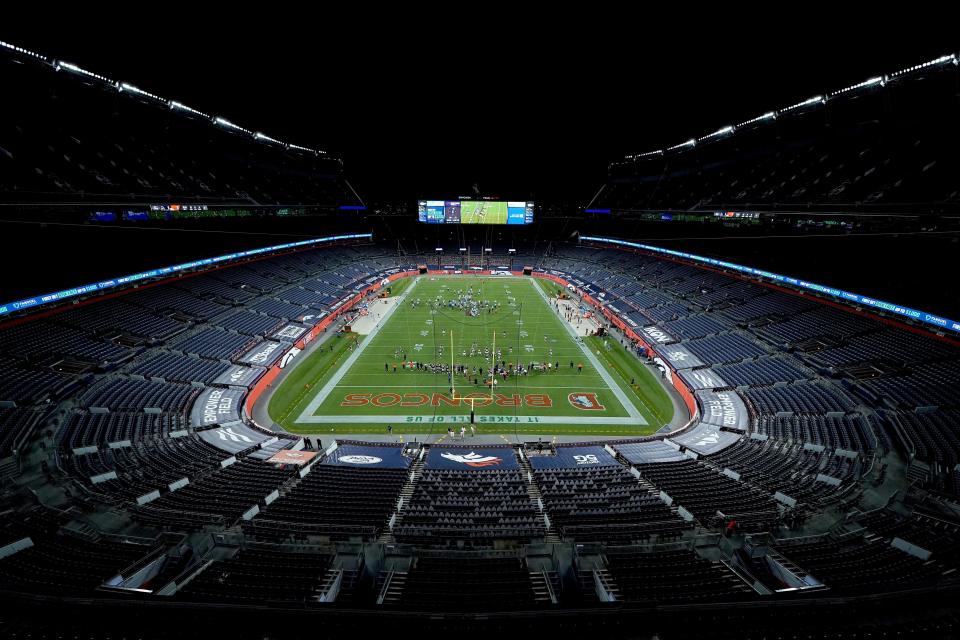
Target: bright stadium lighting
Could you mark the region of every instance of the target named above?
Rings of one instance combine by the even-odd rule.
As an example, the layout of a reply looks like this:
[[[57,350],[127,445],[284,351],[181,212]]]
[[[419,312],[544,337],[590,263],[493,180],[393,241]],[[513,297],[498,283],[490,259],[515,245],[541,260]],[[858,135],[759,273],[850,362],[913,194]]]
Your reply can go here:
[[[178,110],[186,111],[209,119],[211,116],[190,107],[184,104],[177,101],[171,100],[169,103],[170,108]]]
[[[892,77],[896,77],[924,69],[930,67],[944,64],[953,63],[955,66],[958,62],[957,54],[951,54],[936,58],[936,59],[898,71],[889,75]]]
[[[770,111],[761,115],[748,120],[736,125],[736,128],[740,128],[757,122],[773,119],[776,117],[776,112]]]
[[[88,71],[68,62],[62,61],[56,61],[54,66],[56,70],[64,69],[78,74],[87,76],[96,79],[114,86],[118,86],[116,82],[98,74]]]
[[[144,91],[133,85],[123,82],[121,82],[118,87],[119,91],[132,93],[148,97],[161,102],[167,102],[163,98],[148,92]]]
[[[323,152],[319,152],[313,149],[290,143],[288,147],[292,149],[308,152],[316,155],[320,153],[325,153]]]
[[[790,111],[807,106],[809,106],[825,102],[824,96],[818,95],[803,101],[787,107],[781,110],[784,112]]]
[[[692,138],[684,142],[667,148],[666,150],[669,151],[685,147],[691,147],[696,144],[696,140]]]
[[[48,59],[44,56],[15,45],[2,41],[0,41],[0,46],[7,49],[42,60],[46,61]]]
[[[876,77],[831,93],[830,95],[834,96],[853,91],[877,85],[883,86],[885,83],[885,77]]]
[[[702,141],[711,138],[724,135],[731,134],[735,131],[733,126],[726,126],[712,133],[702,137],[697,140]]]
[[[261,140],[277,144],[287,147],[288,145],[270,137],[260,132],[256,132],[253,137],[258,140]]]
[[[231,129],[244,132],[253,135],[253,132],[247,130],[240,126],[233,123],[232,122],[221,117],[217,117],[213,119],[215,123],[221,126]]]

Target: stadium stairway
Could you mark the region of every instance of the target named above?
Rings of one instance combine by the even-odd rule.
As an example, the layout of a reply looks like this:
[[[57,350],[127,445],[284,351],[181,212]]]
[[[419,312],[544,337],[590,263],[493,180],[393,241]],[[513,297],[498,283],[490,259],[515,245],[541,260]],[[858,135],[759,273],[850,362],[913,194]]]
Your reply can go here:
[[[520,465],[525,474],[527,490],[528,494],[538,516],[544,520],[545,532],[544,542],[549,543],[560,543],[562,540],[555,530],[545,510],[540,490],[534,479],[533,471],[528,459],[524,453],[520,449]]]
[[[530,569],[530,580],[534,596],[534,601],[538,606],[557,605],[559,602],[557,594],[557,587],[559,584],[559,579],[556,573],[545,569],[537,570]]]
[[[422,474],[426,450],[422,448],[420,453],[410,467],[410,474],[407,481],[403,486],[400,491],[396,509],[390,520],[391,524],[402,513],[405,507],[409,503],[412,498],[415,487],[418,480]],[[388,528],[384,530],[378,538],[378,542],[389,543],[393,543],[396,541],[392,531],[392,524]]]
[[[380,606],[400,606],[402,594],[406,584],[407,577],[407,573],[403,571],[395,571],[391,570],[380,575],[377,583],[378,595],[376,603]]]

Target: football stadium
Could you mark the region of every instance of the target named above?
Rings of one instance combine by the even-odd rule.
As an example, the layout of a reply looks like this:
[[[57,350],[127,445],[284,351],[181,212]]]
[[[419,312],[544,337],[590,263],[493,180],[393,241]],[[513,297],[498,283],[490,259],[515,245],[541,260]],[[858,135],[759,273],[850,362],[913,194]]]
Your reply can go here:
[[[562,126],[513,118],[485,101],[444,116],[398,105],[394,123],[378,118],[391,91],[360,103],[331,97],[357,80],[332,74],[321,101],[275,100],[276,76],[240,98],[241,58],[209,74],[187,64],[173,83],[165,65],[207,60],[203,50],[111,50],[79,37],[37,38],[8,34],[0,42],[5,117],[0,122],[0,226],[5,230],[0,314],[0,638],[308,638],[348,634],[555,635],[594,633],[603,638],[802,638],[959,637],[960,611],[960,300],[955,283],[960,244],[960,50],[879,46],[877,55],[835,56],[828,75],[792,73],[775,78],[744,63],[743,73],[764,79],[747,92],[697,100],[688,81],[658,88],[677,100],[638,105],[651,126],[611,128],[621,109],[609,104],[560,105]],[[262,54],[279,65],[303,71],[314,63]]]

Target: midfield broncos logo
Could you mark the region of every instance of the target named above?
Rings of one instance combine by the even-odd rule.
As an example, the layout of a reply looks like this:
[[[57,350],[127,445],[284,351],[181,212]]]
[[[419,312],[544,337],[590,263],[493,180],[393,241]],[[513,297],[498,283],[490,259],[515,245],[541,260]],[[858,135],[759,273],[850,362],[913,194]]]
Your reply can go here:
[[[573,407],[583,410],[597,410],[601,411],[605,410],[605,406],[598,400],[595,393],[591,392],[577,392],[568,394],[568,400]]]
[[[495,466],[502,463],[502,459],[495,456],[482,456],[474,452],[465,455],[461,455],[450,453],[443,453],[440,457],[456,462],[464,464],[471,467],[482,467]]]

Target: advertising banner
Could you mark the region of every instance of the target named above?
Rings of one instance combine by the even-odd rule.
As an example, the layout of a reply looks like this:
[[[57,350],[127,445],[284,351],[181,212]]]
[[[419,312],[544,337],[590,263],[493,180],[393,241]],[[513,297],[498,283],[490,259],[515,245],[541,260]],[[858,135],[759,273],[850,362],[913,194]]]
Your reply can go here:
[[[199,395],[191,410],[191,425],[195,428],[231,423],[240,421],[240,414],[241,402],[245,392],[237,389],[209,388]]]
[[[707,391],[700,391],[695,393],[703,408],[702,423],[724,427],[741,431],[747,431],[750,423],[750,416],[746,405],[737,393],[732,391],[717,392]]]

